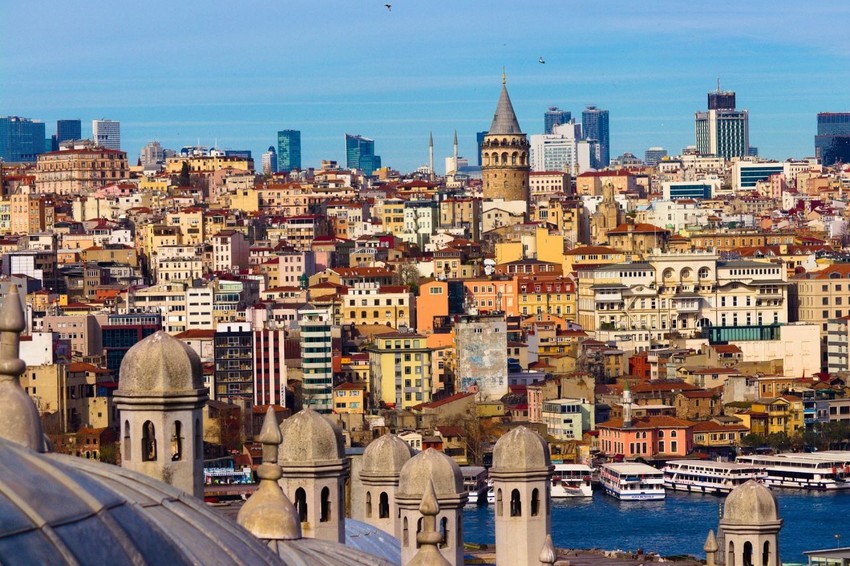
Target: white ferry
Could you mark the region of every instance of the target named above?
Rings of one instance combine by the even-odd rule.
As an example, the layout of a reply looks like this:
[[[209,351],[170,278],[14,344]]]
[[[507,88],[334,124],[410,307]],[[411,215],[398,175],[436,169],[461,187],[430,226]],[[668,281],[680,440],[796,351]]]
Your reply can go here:
[[[741,463],[691,460],[672,460],[662,469],[665,488],[675,490],[712,494],[728,494],[735,487],[742,484],[751,479],[762,480],[768,475],[764,470],[755,466]]]
[[[648,465],[640,463],[606,463],[600,467],[600,482],[605,492],[623,501],[650,500],[663,500],[665,496],[663,473],[659,470]]]
[[[485,503],[489,487],[488,482],[488,474],[485,468],[480,466],[462,466],[461,471],[463,476],[464,486],[468,494],[467,504],[476,505]]]
[[[551,498],[580,497],[592,497],[592,492],[591,479],[593,470],[589,466],[582,464],[555,464],[554,472],[552,478],[550,494]]]
[[[826,490],[850,489],[850,452],[833,451],[816,453],[784,453],[771,456],[765,455],[756,455],[738,456],[737,462],[763,469],[767,472],[765,480],[766,485],[774,487]]]

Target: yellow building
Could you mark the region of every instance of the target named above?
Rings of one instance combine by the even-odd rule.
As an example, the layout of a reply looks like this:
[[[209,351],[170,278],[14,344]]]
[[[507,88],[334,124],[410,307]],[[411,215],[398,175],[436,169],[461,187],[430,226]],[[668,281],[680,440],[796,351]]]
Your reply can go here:
[[[253,171],[253,160],[235,156],[195,156],[193,157],[174,157],[166,159],[165,172],[172,175],[176,175],[181,173],[184,161],[189,163],[189,170],[191,174],[211,174],[220,169],[228,168],[245,171]]]
[[[258,212],[260,209],[260,191],[252,187],[250,188],[241,188],[229,195],[230,204],[230,208],[234,210],[240,210],[246,212]]]
[[[382,286],[376,283],[366,282],[355,284],[342,299],[342,323],[358,325],[385,325],[396,329],[402,326],[414,328],[414,295],[406,286]]]
[[[333,391],[333,412],[336,414],[363,414],[366,398],[366,386],[352,383],[344,383],[335,387]]]
[[[432,389],[432,358],[431,351],[426,345],[426,337],[417,334],[399,333],[376,335],[372,344],[365,348],[369,352],[370,370],[370,389],[372,398],[375,405],[382,403],[400,409],[406,409],[419,404],[430,402]]]
[[[159,224],[144,224],[142,228],[140,236],[140,247],[145,256],[150,258],[155,254],[156,250],[163,246],[174,246],[182,244],[182,236],[179,227],[175,227]]]
[[[533,275],[531,276],[517,276],[518,300],[518,307],[520,315],[551,314],[572,321],[577,319],[577,302],[575,281],[570,277]]]
[[[804,428],[803,409],[802,399],[795,396],[787,395],[781,397],[765,399],[761,399],[753,403],[750,409],[751,417],[758,415],[766,415],[766,434],[779,433],[783,432],[792,436],[795,432]]]
[[[375,207],[375,215],[382,221],[383,231],[388,233],[399,234],[404,231],[405,226],[404,215],[404,201],[397,199],[389,199]]]
[[[169,213],[166,218],[166,224],[170,226],[176,226],[180,228],[182,239],[182,244],[185,245],[197,246],[205,242],[204,221],[204,210],[196,207],[187,207],[177,212]]]

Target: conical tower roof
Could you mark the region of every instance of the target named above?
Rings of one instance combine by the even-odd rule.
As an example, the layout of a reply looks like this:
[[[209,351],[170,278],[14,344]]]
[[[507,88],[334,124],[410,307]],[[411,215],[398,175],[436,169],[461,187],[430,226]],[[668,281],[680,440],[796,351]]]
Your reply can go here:
[[[488,132],[489,135],[500,135],[504,134],[513,135],[522,133],[506,88],[506,80],[503,73],[503,83],[500,96],[491,126]]]

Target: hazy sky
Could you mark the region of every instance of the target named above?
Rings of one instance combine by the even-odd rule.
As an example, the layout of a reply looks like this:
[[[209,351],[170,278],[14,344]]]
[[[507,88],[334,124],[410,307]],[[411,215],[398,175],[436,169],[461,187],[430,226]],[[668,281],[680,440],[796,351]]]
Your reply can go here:
[[[304,166],[317,165],[322,158],[344,161],[343,135],[347,132],[374,138],[384,164],[407,171],[427,162],[429,131],[434,131],[436,170],[443,171],[443,158],[451,154],[452,131],[457,128],[461,155],[475,157],[475,132],[488,129],[498,97],[503,66],[507,69],[508,87],[522,129],[529,134],[542,132],[545,107],[555,104],[579,117],[587,103],[610,110],[611,157],[630,151],[641,157],[647,147],[661,145],[673,154],[694,143],[693,113],[706,107],[706,95],[720,77],[722,88],[737,91],[738,107],[750,110],[750,140],[764,156],[780,159],[812,155],[817,111],[850,111],[850,1],[836,0],[807,2],[561,1],[368,0],[255,2],[249,1],[44,2],[0,0],[0,115],[18,115],[46,121],[48,135],[55,133],[55,119],[82,118],[84,136],[90,135],[91,119],[103,117],[122,121],[122,145],[134,163],[143,144],[154,139],[171,148],[198,143],[253,151],[256,158],[275,142],[278,129],[301,129]]]

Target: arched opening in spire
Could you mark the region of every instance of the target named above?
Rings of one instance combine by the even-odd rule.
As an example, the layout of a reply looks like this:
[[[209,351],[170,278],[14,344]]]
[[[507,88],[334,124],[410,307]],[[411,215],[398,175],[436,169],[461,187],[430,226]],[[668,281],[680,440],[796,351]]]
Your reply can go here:
[[[372,500],[371,491],[367,491],[366,494],[366,517],[371,519],[372,515]]]
[[[497,516],[502,516],[503,512],[503,500],[502,491],[500,487],[497,491],[496,500],[496,512]]]
[[[402,539],[402,543],[405,547],[409,545],[409,533],[408,518],[404,516],[403,520]]]
[[[727,566],[736,566],[736,561],[735,552],[734,541],[730,541],[728,546],[727,559]]]
[[[195,460],[203,460],[203,449],[202,430],[200,419],[195,419],[194,434],[194,444]]]
[[[125,420],[124,427],[124,432],[122,452],[121,456],[124,461],[131,461],[131,442],[130,427],[129,420]]]
[[[305,490],[302,488],[298,488],[295,493],[295,506],[298,512],[299,516],[301,522],[306,522],[307,518],[308,508],[306,494]]]
[[[390,508],[389,504],[388,495],[386,492],[381,492],[379,499],[379,518],[389,518],[390,514]]]
[[[770,562],[770,541],[765,541],[763,545],[762,558],[762,566],[768,566]]]
[[[540,499],[539,495],[539,491],[536,487],[532,492],[531,497],[531,511],[530,509],[531,516],[537,516],[539,513]]]
[[[172,426],[171,447],[171,461],[178,461],[182,460],[183,445],[182,428],[182,423],[179,421],[175,421]]]
[[[514,489],[511,493],[510,508],[510,517],[518,517],[522,516],[521,502],[521,498],[520,493],[518,489]]]
[[[143,425],[142,448],[142,461],[157,461],[157,449],[155,427],[151,421],[146,421]]]
[[[328,487],[324,487],[321,492],[320,499],[320,522],[326,522],[330,521],[331,509],[331,505],[329,489]]]
[[[448,524],[448,517],[443,517],[440,521],[439,527],[440,527],[441,540],[439,544],[439,548],[444,548],[450,546],[450,538]]]
[[[743,549],[742,564],[744,566],[753,566],[753,547],[752,542],[748,541],[744,543]]]

